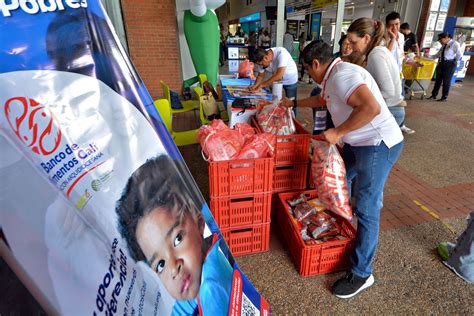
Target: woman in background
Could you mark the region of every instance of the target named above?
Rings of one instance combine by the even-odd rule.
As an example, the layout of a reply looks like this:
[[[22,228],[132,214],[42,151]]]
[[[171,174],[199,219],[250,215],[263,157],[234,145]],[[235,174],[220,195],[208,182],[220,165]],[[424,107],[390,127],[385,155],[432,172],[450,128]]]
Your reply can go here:
[[[354,54],[361,57],[358,63],[365,68],[374,78],[390,111],[395,118],[397,124],[402,127],[405,117],[405,108],[406,104],[403,98],[401,87],[401,80],[397,63],[393,56],[386,46],[387,42],[385,28],[383,22],[366,18],[359,18],[352,23],[348,30],[347,38],[352,48]]]

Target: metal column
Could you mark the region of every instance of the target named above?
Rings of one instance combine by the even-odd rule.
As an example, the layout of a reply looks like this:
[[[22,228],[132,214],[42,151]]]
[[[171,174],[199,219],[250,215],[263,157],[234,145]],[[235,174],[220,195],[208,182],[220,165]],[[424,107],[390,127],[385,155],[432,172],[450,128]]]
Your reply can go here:
[[[284,28],[285,24],[284,18],[285,16],[285,0],[278,0],[277,5],[277,15],[276,28],[277,26],[276,33],[276,46],[278,47],[282,47],[283,45]]]
[[[341,37],[341,33],[343,20],[345,5],[345,0],[338,0],[337,7],[337,11],[335,25],[335,30],[333,48],[333,53],[335,53],[339,51],[339,45],[338,43]]]

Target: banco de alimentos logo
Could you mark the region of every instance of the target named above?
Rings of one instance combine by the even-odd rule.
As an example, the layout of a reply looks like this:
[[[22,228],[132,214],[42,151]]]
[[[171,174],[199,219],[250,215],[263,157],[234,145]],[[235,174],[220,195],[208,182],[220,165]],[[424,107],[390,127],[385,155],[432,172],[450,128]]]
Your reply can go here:
[[[61,141],[61,132],[59,124],[52,111],[32,98],[20,97],[14,97],[7,100],[4,105],[4,112],[9,125],[20,141],[28,147],[35,153],[44,156],[49,155],[57,149]]]

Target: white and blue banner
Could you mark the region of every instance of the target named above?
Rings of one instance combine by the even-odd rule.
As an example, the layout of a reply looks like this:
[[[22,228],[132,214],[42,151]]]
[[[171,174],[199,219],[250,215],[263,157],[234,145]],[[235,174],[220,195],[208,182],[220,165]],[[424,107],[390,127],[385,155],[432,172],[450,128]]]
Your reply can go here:
[[[172,314],[239,315],[245,311],[265,315],[270,313],[268,305],[238,268],[180,154],[161,120],[145,87],[115,34],[99,0],[0,0],[0,229],[8,249],[31,281],[44,295],[57,314],[70,315],[168,315]]]

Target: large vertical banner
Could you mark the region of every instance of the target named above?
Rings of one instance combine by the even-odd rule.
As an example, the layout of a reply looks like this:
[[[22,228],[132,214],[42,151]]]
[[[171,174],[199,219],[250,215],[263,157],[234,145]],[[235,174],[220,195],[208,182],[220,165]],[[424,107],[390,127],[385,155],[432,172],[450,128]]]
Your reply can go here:
[[[9,250],[34,284],[39,288],[58,314],[71,315],[111,315],[115,314],[164,315],[194,314],[209,315],[237,315],[244,311],[264,315],[269,313],[268,305],[237,267],[197,187],[153,105],[151,98],[113,31],[99,0],[11,1],[0,0],[0,226]]]

